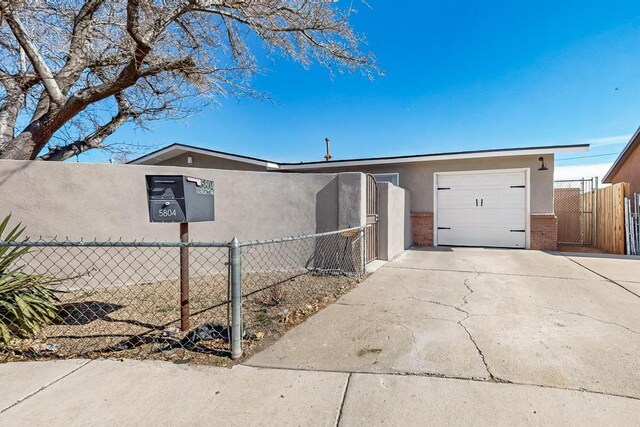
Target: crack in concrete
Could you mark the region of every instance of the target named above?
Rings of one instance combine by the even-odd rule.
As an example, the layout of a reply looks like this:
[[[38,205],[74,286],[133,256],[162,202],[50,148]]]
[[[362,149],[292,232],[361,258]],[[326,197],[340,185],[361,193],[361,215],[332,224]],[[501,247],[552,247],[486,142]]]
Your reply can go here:
[[[457,308],[466,314],[465,318],[457,322],[464,330],[473,344],[488,374],[491,381],[498,382],[506,382],[506,381],[495,376],[492,372],[486,359],[484,354],[469,330],[463,323],[465,321],[469,319],[472,315],[467,311],[461,308],[468,304],[468,299],[474,292],[469,283],[470,280],[477,279],[481,274],[473,261],[463,258],[462,261],[469,263],[474,272],[475,276],[465,278],[463,282],[464,286],[468,289],[468,293],[463,296],[463,301]]]
[[[352,374],[353,373],[349,373],[345,386],[345,388],[343,394],[341,403],[335,425],[337,427],[341,425],[341,421],[347,396],[348,390],[350,385]]]
[[[381,300],[375,301],[368,303],[352,303],[340,301],[334,303],[331,305],[336,305],[354,307],[364,307],[373,306],[385,303],[400,301],[411,299],[409,297],[405,297],[403,298],[395,298],[387,300]]]
[[[494,381],[480,377],[467,377],[428,372],[381,372],[363,370],[359,371],[334,370],[328,369],[298,368],[281,367],[256,364],[244,363],[243,365],[255,368],[264,369],[270,369],[290,371],[317,372],[369,375],[379,376],[420,377],[444,379],[448,380],[471,381],[483,383],[490,383],[492,382],[500,384],[519,386],[525,386],[577,392],[582,392],[612,397],[623,398],[640,401],[640,396],[634,396],[588,389],[583,387],[564,387],[524,382],[520,382],[498,379]]]
[[[561,252],[558,252],[567,259],[581,267],[587,270],[613,284],[617,286],[636,297],[640,298],[640,295],[634,292],[623,285],[612,279],[582,264],[570,257]]]
[[[477,352],[481,359],[482,363],[483,363],[491,381],[496,382],[508,382],[505,380],[503,380],[495,376],[491,371],[483,353],[479,347],[477,343],[468,329],[462,322],[468,319],[467,317],[462,320],[457,322],[464,330],[475,347]]]
[[[399,322],[399,325],[409,331],[412,337],[414,349],[419,356],[420,353],[416,336],[414,331],[408,326],[403,323]]]
[[[476,350],[489,376],[489,380],[496,382],[509,382],[494,375],[491,370],[485,356],[475,340],[473,336],[466,326],[462,323],[472,316],[468,311],[461,308],[468,303],[467,299],[474,291],[469,284],[469,280],[476,279],[482,274],[477,269],[474,263],[468,260],[464,260],[472,265],[475,276],[466,278],[463,283],[469,292],[465,295],[464,294],[462,304],[458,305],[447,304],[438,301],[421,299],[414,296],[409,290],[404,283],[404,281],[398,274],[399,283],[409,298],[420,301],[447,307],[451,308],[465,315],[463,319],[451,322],[458,324],[465,331]],[[411,330],[411,332],[414,338],[414,345],[415,343],[415,336]],[[400,325],[406,328],[406,325]]]
[[[61,376],[46,384],[37,390],[31,393],[24,397],[19,399],[10,405],[0,410],[0,414],[1,414],[20,404],[30,398],[51,386],[63,380],[89,364],[93,360],[85,360],[84,363],[79,364],[79,366],[75,368]]]
[[[598,322],[615,326],[622,328],[631,332],[635,334],[640,334],[640,332],[632,329],[624,325],[615,322],[611,322],[607,321],[585,314],[578,312],[573,312],[559,309],[551,307],[542,307],[542,308],[560,313],[572,315],[579,316],[591,319]]]
[[[397,266],[390,265],[383,268],[388,269],[401,269],[421,271],[449,272],[458,273],[476,273],[501,276],[526,277],[531,277],[549,279],[559,279],[568,280],[583,281],[584,278],[553,276],[534,274],[512,273],[496,272],[482,271],[464,270],[448,269],[428,268]],[[604,279],[610,281],[610,279],[600,275]]]
[[[473,279],[477,279],[482,274],[478,270],[475,264],[475,263],[470,260],[466,259],[463,258],[462,261],[469,263],[475,273],[475,277],[471,278],[465,278],[464,282],[463,283],[469,292],[469,293],[463,296],[463,303],[458,306],[460,307],[464,306],[469,303],[468,302],[468,298],[474,293],[474,291],[470,286],[468,282]],[[467,315],[469,314],[468,312]]]
[[[468,313],[457,306],[452,304],[449,304],[438,301],[425,299],[414,296],[412,292],[408,289],[404,283],[404,280],[399,276],[397,276],[399,280],[399,284],[403,289],[407,296],[407,299],[410,299],[426,303],[433,304],[445,307],[451,308],[468,316]]]

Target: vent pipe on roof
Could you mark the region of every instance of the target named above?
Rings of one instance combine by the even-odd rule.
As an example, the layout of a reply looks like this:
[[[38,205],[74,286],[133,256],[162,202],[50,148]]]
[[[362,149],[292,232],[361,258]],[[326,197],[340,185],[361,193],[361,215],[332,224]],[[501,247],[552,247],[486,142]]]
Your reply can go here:
[[[324,156],[327,162],[331,160],[332,156],[330,154],[330,140],[329,138],[325,138],[326,146],[326,155]]]

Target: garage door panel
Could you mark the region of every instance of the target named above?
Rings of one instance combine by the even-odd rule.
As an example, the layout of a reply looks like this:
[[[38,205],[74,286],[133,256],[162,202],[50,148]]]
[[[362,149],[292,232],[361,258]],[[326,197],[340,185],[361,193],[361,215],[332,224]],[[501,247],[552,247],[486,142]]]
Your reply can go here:
[[[438,207],[443,209],[452,208],[474,208],[478,207],[493,208],[513,208],[526,209],[526,194],[525,189],[516,189],[506,188],[502,190],[491,189],[471,190],[442,190],[438,191]]]
[[[438,245],[503,247],[522,248],[526,247],[527,204],[526,172],[507,172],[494,171],[486,172],[437,175],[437,234]]]
[[[438,193],[438,206],[444,208],[476,208],[476,199],[479,206],[478,191],[468,190],[440,190]]]
[[[481,206],[488,208],[518,208],[522,210],[526,208],[526,190],[521,188],[515,189],[509,188],[502,190],[484,190],[480,196],[482,202]]]
[[[522,186],[526,185],[526,178],[523,173],[518,172],[506,173],[501,173],[496,173],[469,174],[453,175],[440,175],[438,178],[438,188],[448,188],[456,190],[474,190],[486,188],[501,188],[505,189],[514,186]]]
[[[464,246],[505,247],[518,248],[525,248],[526,244],[526,236],[524,232],[506,230],[502,227],[487,227],[483,228],[473,227],[457,227],[459,228],[448,230],[438,229],[438,241],[439,245]]]
[[[523,228],[526,224],[526,219],[523,215],[521,209],[478,209],[473,208],[469,209],[438,209],[438,226],[444,226],[448,227],[463,226],[467,227],[476,226],[481,227],[484,225],[491,225],[508,227],[515,228],[513,227]]]

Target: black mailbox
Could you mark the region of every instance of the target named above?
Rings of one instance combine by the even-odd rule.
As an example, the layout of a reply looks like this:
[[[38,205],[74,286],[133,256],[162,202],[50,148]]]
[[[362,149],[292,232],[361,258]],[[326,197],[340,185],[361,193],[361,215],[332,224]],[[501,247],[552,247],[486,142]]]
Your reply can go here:
[[[214,181],[179,175],[146,175],[150,222],[165,222],[180,223],[214,221]]]

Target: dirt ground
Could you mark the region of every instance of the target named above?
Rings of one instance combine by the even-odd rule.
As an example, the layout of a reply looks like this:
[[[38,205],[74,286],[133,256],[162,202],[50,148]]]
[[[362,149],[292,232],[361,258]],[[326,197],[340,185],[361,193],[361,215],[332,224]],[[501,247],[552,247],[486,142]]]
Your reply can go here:
[[[14,340],[9,347],[0,348],[0,361],[82,357],[91,358],[109,357],[118,358],[151,359],[191,362],[225,366],[231,364],[228,340],[228,283],[225,275],[192,278],[190,282],[190,329],[186,332],[180,331],[180,283],[176,280],[87,289],[58,293],[60,314],[56,322],[46,327],[34,339]],[[249,356],[271,344],[289,329],[325,307],[353,288],[359,280],[355,276],[313,274],[306,271],[291,272],[249,273],[243,276],[243,316],[245,329],[244,344],[245,355]]]

